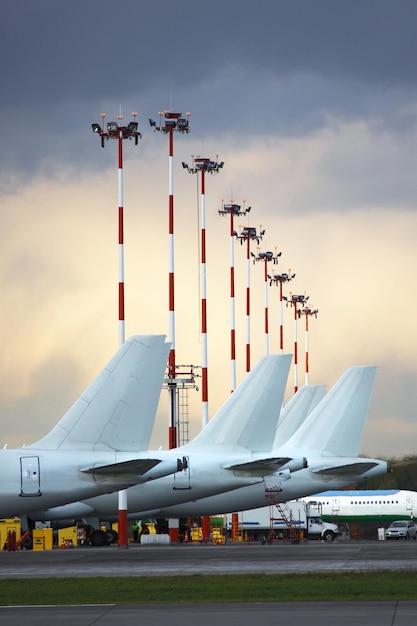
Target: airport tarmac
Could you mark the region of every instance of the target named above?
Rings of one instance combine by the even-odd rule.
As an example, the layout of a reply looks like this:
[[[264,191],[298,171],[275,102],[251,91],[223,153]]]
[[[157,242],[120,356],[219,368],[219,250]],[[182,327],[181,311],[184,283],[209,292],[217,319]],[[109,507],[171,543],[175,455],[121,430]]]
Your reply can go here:
[[[413,570],[410,575],[415,576],[417,569],[417,542],[361,541],[338,541],[331,543],[311,541],[296,545],[280,542],[263,546],[258,543],[214,545],[131,545],[128,549],[81,547],[67,550],[2,552],[0,556],[0,579],[41,577],[102,576],[183,575],[185,586],[187,576],[195,574],[273,573],[370,571],[383,569],[396,570]],[[278,622],[296,626],[334,625],[403,626],[417,624],[417,587],[416,583],[416,601],[347,602],[289,603],[262,603],[147,605],[106,605],[35,607],[0,607],[0,624],[19,625],[28,619],[32,626],[53,624],[82,626],[116,624],[123,626],[149,621],[154,626],[164,625],[177,626],[198,621],[199,626],[205,626],[219,620],[241,626],[252,625],[255,619],[262,620],[263,626]]]
[[[128,549],[120,549],[116,546],[97,548],[87,546],[64,550],[4,552],[0,552],[0,579],[11,578],[87,576],[180,575],[205,574],[266,573],[362,571],[376,569],[404,569],[417,570],[417,541],[338,541],[332,542],[308,541],[294,545],[283,541],[262,545],[258,542],[244,543],[227,543],[223,545],[202,544],[163,545],[151,544],[145,545],[131,544]]]
[[[178,604],[156,605],[100,605],[53,607],[0,607],[0,624],[10,626],[20,626],[25,623],[34,626],[109,626],[136,626],[143,623],[153,626],[213,626],[213,624],[228,624],[232,626],[253,626],[257,623],[267,626],[282,624],[286,626],[356,626],[415,626],[417,622],[417,602],[380,601],[374,602],[241,603],[231,604]]]

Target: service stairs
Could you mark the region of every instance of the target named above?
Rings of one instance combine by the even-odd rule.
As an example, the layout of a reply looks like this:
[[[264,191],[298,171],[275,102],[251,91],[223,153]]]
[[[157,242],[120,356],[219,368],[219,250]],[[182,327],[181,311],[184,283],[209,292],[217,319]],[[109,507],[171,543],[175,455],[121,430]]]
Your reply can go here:
[[[270,531],[266,541],[270,542],[275,538],[274,529],[274,521],[279,521],[284,522],[289,534],[289,539],[292,544],[300,543],[302,536],[301,525],[299,520],[294,519],[292,511],[286,502],[278,502],[277,491],[272,489],[265,489],[265,496],[270,505]],[[280,517],[274,517],[274,507],[278,510]]]

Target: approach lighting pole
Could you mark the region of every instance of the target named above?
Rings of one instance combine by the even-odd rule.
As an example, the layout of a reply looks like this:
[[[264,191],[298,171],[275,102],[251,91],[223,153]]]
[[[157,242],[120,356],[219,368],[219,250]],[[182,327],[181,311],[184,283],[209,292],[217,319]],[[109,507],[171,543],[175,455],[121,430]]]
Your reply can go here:
[[[159,125],[150,118],[149,123],[154,130],[168,135],[169,143],[169,194],[168,207],[169,253],[169,293],[168,297],[169,305],[169,340],[171,344],[168,363],[169,420],[169,449],[176,448],[178,444],[177,427],[177,396],[176,373],[176,355],[175,351],[176,347],[175,332],[175,291],[174,268],[174,180],[173,167],[174,145],[174,132],[179,132],[183,134],[188,134],[189,130],[189,111],[184,119],[181,113],[174,113],[166,110],[158,113],[159,117]]]
[[[231,392],[232,394],[236,387],[236,347],[235,324],[235,279],[234,252],[235,238],[237,234],[234,228],[234,216],[243,216],[251,211],[251,207],[245,208],[245,200],[242,209],[241,205],[235,204],[233,202],[226,204],[222,201],[222,207],[218,212],[220,216],[230,215],[230,227],[229,231],[230,235],[230,287],[231,309]]]
[[[289,273],[278,274],[274,274],[273,277],[269,276],[270,285],[274,284],[279,285],[280,305],[280,351],[282,355],[284,351],[283,330],[283,299],[288,300],[283,294],[283,284],[289,282],[294,278],[295,278],[295,274],[291,274],[289,269]]]
[[[290,293],[290,298],[287,302],[287,307],[289,303],[293,307],[294,311],[294,393],[296,393],[298,389],[298,349],[297,326],[297,321],[299,317],[299,312],[298,305],[305,305],[309,297],[304,295],[295,295]]]
[[[123,140],[127,139],[132,140],[133,138],[136,146],[141,135],[138,129],[138,123],[136,120],[137,112],[132,112],[133,120],[126,126],[122,125],[123,115],[116,116],[117,122],[107,122],[106,131],[103,130],[100,124],[92,123],[92,131],[100,136],[101,140],[101,147],[105,148],[105,143],[110,139],[117,140],[118,144],[118,237],[119,259],[118,304],[119,334],[119,347],[124,343],[125,339],[124,283],[124,249],[123,202]],[[118,504],[118,544],[120,548],[128,548],[127,496],[127,490],[119,491]],[[102,112],[101,116],[103,126],[106,114]]]
[[[255,240],[259,246],[259,244],[266,231],[261,229],[258,235],[256,227],[241,226],[240,234],[235,237],[240,241],[241,245],[246,242],[247,279],[246,288],[246,372],[250,372],[250,262],[251,256],[250,247],[251,241]]]
[[[265,343],[265,354],[268,355],[269,353],[269,313],[268,290],[268,279],[267,264],[272,261],[274,265],[278,263],[278,258],[281,256],[282,252],[276,253],[275,249],[275,254],[271,251],[263,252],[259,250],[257,256],[254,256],[254,262],[263,262],[264,266],[264,321]]]
[[[200,218],[201,226],[201,321],[202,349],[202,427],[204,428],[208,423],[208,361],[207,338],[207,313],[206,290],[206,219],[205,196],[205,173],[216,174],[224,167],[224,162],[213,161],[207,158],[193,157],[193,164],[190,168],[187,163],[182,162],[183,168],[188,170],[190,174],[201,174],[201,214]]]
[[[308,321],[310,316],[317,318],[318,313],[318,309],[311,309],[308,307],[304,307],[303,309],[298,311],[299,318],[303,314],[305,317],[305,384],[309,386],[309,341],[308,339],[309,325]]]

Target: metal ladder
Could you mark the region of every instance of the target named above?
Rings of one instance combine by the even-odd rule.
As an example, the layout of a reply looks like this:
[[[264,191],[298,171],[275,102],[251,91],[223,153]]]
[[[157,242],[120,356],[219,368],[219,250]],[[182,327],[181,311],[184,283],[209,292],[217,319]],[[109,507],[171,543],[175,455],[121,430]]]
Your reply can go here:
[[[294,520],[293,515],[291,510],[285,502],[279,502],[273,490],[266,490],[265,496],[270,505],[271,506],[275,506],[280,514],[280,518],[275,518],[271,516],[270,520],[271,520],[270,532],[266,541],[271,542],[274,537],[273,520],[278,519],[284,521],[288,529],[290,542],[293,544],[298,544],[301,540],[301,534],[300,521]]]

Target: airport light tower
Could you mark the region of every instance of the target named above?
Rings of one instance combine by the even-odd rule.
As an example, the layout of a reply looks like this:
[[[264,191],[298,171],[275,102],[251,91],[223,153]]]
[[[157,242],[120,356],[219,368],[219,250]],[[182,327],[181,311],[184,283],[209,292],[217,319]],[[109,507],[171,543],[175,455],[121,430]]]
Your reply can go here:
[[[280,306],[280,351],[282,355],[284,351],[283,332],[283,299],[288,300],[283,294],[283,284],[289,282],[294,278],[295,278],[295,274],[291,274],[291,270],[289,270],[289,273],[278,274],[274,274],[273,277],[269,276],[270,285],[274,284],[279,286]]]
[[[293,307],[294,311],[294,393],[296,393],[298,389],[298,349],[297,326],[297,321],[300,315],[299,316],[300,309],[299,311],[298,305],[305,305],[310,297],[303,295],[295,295],[290,292],[290,298],[287,302],[287,306],[289,304]]]
[[[118,144],[118,231],[119,256],[119,285],[118,289],[119,299],[119,347],[125,342],[125,321],[124,298],[124,228],[123,224],[124,220],[123,191],[123,140],[127,139],[132,140],[133,138],[136,146],[141,135],[138,129],[138,123],[136,120],[137,112],[132,112],[133,120],[127,126],[121,125],[124,118],[121,114],[116,116],[117,122],[107,122],[106,131],[97,123],[92,124],[92,131],[101,137],[101,146],[104,148],[107,141],[111,139],[117,140]],[[103,126],[106,114],[102,113]]]
[[[312,309],[307,306],[302,309],[298,311],[298,315],[300,318],[303,314],[305,317],[305,384],[309,386],[309,341],[308,337],[309,329],[309,322],[308,324],[309,317],[314,316],[316,319],[318,314],[318,309]]]
[[[123,125],[124,116],[120,114],[116,116],[117,122],[107,122],[106,131],[97,123],[92,123],[92,131],[100,136],[101,140],[101,147],[104,148],[107,141],[111,139],[118,141],[118,231],[119,265],[118,300],[119,338],[119,347],[125,342],[124,275],[124,224],[123,175],[123,140],[134,140],[135,146],[137,146],[142,134],[138,131],[137,112],[132,112],[133,119],[127,126]],[[118,522],[119,548],[128,548],[127,496],[127,490],[121,490],[118,496]],[[106,114],[102,112],[101,116],[103,126]]]
[[[231,392],[233,393],[236,387],[236,347],[235,324],[235,278],[234,255],[234,250],[235,238],[237,234],[234,228],[234,217],[245,215],[251,211],[251,207],[245,208],[245,201],[243,205],[234,204],[233,202],[226,204],[222,201],[222,208],[218,211],[219,215],[224,216],[229,215],[230,217],[229,223],[230,243],[230,287],[231,309]]]
[[[187,169],[190,174],[201,174],[201,215],[200,219],[201,225],[201,321],[202,349],[202,423],[203,429],[208,423],[208,361],[207,338],[207,306],[206,283],[206,219],[205,196],[205,177],[207,173],[214,175],[218,173],[224,167],[224,162],[213,161],[207,158],[202,158],[198,156],[193,157],[193,164],[190,168],[186,162],[182,163],[184,169]]]
[[[176,355],[175,351],[176,347],[175,330],[175,291],[174,268],[174,179],[173,168],[174,146],[174,133],[189,134],[189,111],[184,118],[181,113],[176,113],[166,110],[158,113],[159,117],[159,125],[153,119],[149,118],[149,124],[155,131],[160,132],[168,136],[169,142],[169,188],[168,211],[169,249],[169,294],[168,298],[169,304],[169,340],[171,344],[168,363],[169,420],[169,449],[176,448],[178,444],[177,427],[177,396],[176,373]]]
[[[250,249],[251,241],[256,241],[258,246],[265,233],[261,226],[258,234],[256,227],[244,226],[241,229],[240,234],[235,237],[239,240],[242,246],[245,241],[246,243],[247,278],[246,289],[246,372],[250,372],[250,265],[251,253]]]
[[[273,264],[278,264],[278,259],[281,255],[281,252],[277,253],[275,249],[275,254],[271,251],[261,252],[263,251],[258,250],[258,254],[254,258],[254,262],[263,262],[264,266],[264,312],[265,346],[265,354],[269,354],[269,319],[268,286],[268,275],[267,266],[269,262],[273,262]]]

